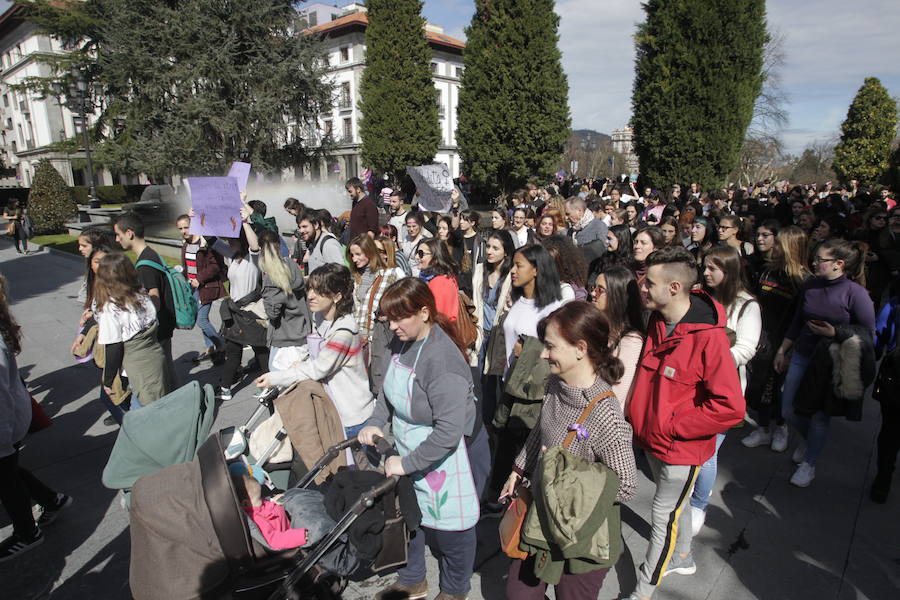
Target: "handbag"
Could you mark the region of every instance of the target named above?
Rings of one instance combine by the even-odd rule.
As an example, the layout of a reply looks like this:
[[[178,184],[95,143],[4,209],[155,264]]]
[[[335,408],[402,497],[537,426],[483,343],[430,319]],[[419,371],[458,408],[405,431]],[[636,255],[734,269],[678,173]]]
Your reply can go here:
[[[53,422],[40,405],[33,397],[31,397],[32,417],[28,432],[33,433],[47,428],[51,426]]]
[[[516,490],[513,500],[502,517],[499,528],[501,548],[506,555],[514,559],[524,559],[528,554],[520,549],[521,530],[533,499],[530,489],[521,484]],[[584,423],[599,401],[615,394],[611,391],[596,395],[582,411],[578,419],[573,425],[561,444],[562,448],[567,448],[575,438],[578,427]]]

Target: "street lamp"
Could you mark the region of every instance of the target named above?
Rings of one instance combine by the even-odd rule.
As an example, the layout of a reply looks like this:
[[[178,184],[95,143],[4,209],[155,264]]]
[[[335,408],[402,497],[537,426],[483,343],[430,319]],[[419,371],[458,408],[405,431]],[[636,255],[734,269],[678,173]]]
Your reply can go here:
[[[75,83],[73,92],[77,90],[79,102],[77,102],[80,114],[82,129],[84,149],[87,163],[87,174],[89,182],[89,204],[91,208],[100,208],[100,202],[97,196],[94,177],[86,109],[88,101],[86,93],[88,89],[88,83],[81,70],[73,67],[72,72],[72,76]]]

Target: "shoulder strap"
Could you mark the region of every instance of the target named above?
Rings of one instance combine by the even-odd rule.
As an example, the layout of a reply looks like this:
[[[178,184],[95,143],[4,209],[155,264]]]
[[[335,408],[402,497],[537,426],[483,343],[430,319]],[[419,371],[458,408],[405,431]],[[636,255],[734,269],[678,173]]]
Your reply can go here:
[[[365,325],[366,330],[369,330],[371,326],[371,317],[375,296],[382,280],[383,280],[383,274],[379,274],[374,281],[370,289],[369,298],[367,309]]]
[[[756,299],[752,298],[746,300],[739,310],[737,318],[739,322],[744,313],[745,309],[747,308],[749,304],[756,302]]]
[[[162,265],[154,260],[145,259],[137,262],[135,268],[143,266],[149,266],[158,270],[164,273],[167,273],[167,268]]]
[[[596,405],[601,400],[613,396],[614,392],[610,391],[596,395],[583,410],[575,424],[576,425],[582,425],[586,420]],[[574,439],[576,435],[577,431],[569,431],[562,444],[563,448],[568,448],[568,447]]]

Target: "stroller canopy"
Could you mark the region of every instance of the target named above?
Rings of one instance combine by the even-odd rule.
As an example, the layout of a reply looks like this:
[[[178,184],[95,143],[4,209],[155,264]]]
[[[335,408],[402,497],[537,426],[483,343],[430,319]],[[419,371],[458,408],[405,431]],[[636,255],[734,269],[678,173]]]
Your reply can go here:
[[[156,472],[168,466],[192,461],[199,447],[209,435],[215,412],[215,395],[212,386],[208,385],[202,388],[198,382],[192,381],[147,406],[126,414],[114,446],[102,476],[103,485],[111,489],[130,489],[141,476]]]

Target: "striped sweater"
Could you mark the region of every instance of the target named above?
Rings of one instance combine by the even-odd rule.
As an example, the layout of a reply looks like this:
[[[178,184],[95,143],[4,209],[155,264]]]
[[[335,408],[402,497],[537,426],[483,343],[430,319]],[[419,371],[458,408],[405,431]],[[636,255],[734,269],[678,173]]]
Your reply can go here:
[[[307,380],[319,381],[324,385],[339,414],[344,427],[351,427],[366,422],[374,408],[374,399],[369,388],[368,376],[363,361],[362,346],[354,318],[349,313],[332,322],[322,320],[321,315],[315,315],[314,331],[325,340],[315,361],[309,356],[307,346],[302,346],[303,360],[283,371],[273,371],[268,374],[272,386],[285,387],[297,382]]]
[[[633,497],[637,487],[635,459],[632,447],[632,428],[625,420],[619,400],[612,396],[599,401],[583,424],[589,434],[586,440],[575,438],[567,449],[574,455],[592,461],[601,462],[614,471],[621,481],[616,501],[626,501]],[[599,377],[590,388],[577,388],[567,385],[555,375],[550,375],[542,406],[539,424],[531,431],[525,445],[516,459],[514,469],[521,475],[527,475],[534,472],[543,447],[548,448],[562,443],[568,433],[568,428],[577,421],[582,411],[596,395],[611,391],[611,387]]]

